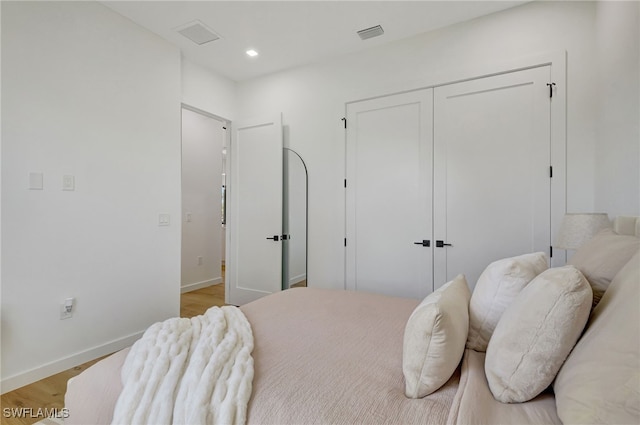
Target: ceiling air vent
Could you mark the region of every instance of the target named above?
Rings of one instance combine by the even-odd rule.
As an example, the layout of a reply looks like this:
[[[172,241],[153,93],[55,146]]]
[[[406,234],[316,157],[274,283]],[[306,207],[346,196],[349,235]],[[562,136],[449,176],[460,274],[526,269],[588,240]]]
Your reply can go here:
[[[198,21],[194,21],[176,28],[177,33],[178,32],[192,41],[197,44],[200,45],[213,41],[220,39],[220,36],[205,26],[202,22]]]
[[[362,40],[364,40],[382,35],[384,32],[383,28],[379,25],[373,27],[357,31],[357,33]]]

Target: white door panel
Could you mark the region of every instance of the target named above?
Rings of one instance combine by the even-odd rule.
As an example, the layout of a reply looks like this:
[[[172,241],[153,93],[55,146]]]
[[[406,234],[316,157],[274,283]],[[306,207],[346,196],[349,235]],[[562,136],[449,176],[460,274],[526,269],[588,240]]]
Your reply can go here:
[[[435,88],[434,96],[434,238],[452,245],[434,249],[434,282],[436,289],[459,273],[464,273],[471,288],[484,268],[492,261],[509,256],[537,251],[548,252],[550,244],[550,110],[547,84],[550,77],[550,68],[546,66]]]
[[[432,135],[432,90],[428,89],[347,104],[347,151],[346,284],[347,289],[373,292],[406,297],[421,298],[432,292],[432,248],[417,245],[413,242],[431,239],[431,206],[432,194],[431,171]]]
[[[282,231],[282,133],[281,119],[279,116],[269,120],[262,120],[238,125],[235,129],[230,152],[231,162],[229,192],[230,201],[228,217],[230,221],[228,229],[232,231],[230,235],[229,260],[231,264],[227,265],[228,294],[227,303],[241,305],[277,291],[281,291],[281,275],[282,249],[281,242],[266,238],[277,236],[279,240]]]

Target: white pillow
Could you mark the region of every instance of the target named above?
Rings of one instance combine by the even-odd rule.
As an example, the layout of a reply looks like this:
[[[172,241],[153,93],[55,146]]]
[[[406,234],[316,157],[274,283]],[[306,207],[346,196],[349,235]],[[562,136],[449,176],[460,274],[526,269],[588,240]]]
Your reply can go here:
[[[415,309],[408,320],[405,328],[403,348],[403,371],[405,379],[405,395],[410,398],[421,398],[435,391],[448,381],[456,369],[463,355],[468,329],[468,305],[470,297],[470,292],[464,275],[459,275],[425,298]]]
[[[600,424],[640,424],[640,253],[637,253],[622,269],[615,277],[591,316],[587,329],[563,365],[554,383],[554,388],[558,415],[563,423]]]
[[[535,397],[551,384],[562,364],[579,338],[591,311],[592,295],[591,287],[583,275],[573,265],[549,269],[538,276],[524,288],[503,314],[488,345],[485,363],[485,372],[490,389],[495,398],[503,403],[524,402]]]
[[[534,278],[548,268],[548,261],[544,252],[538,252],[495,261],[489,265],[479,277],[471,297],[469,308],[469,332],[466,347],[481,352],[486,351],[487,345],[500,318],[505,310],[525,286]]]
[[[594,297],[593,306],[597,304],[614,277],[640,248],[640,238],[634,236],[617,234],[611,229],[604,229],[578,249],[568,263],[579,269],[591,284]]]

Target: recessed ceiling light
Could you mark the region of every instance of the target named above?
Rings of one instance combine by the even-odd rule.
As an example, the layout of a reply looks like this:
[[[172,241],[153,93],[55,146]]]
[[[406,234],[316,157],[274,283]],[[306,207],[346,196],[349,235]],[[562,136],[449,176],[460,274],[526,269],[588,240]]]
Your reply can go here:
[[[254,57],[258,55],[258,52],[252,49],[246,51],[246,54],[251,57]]]

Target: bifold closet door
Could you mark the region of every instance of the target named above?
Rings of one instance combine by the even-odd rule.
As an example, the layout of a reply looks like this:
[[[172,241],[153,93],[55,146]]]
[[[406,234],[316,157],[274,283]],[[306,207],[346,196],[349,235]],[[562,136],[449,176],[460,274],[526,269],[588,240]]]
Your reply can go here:
[[[346,289],[373,292],[404,297],[421,298],[432,292],[432,249],[431,245],[432,183],[432,89],[426,89],[347,104],[346,177]]]
[[[510,256],[537,251],[550,252],[550,99],[549,94],[550,66],[525,70],[438,87],[434,91],[434,238],[444,246],[434,248],[434,284],[436,289],[459,273],[464,273],[472,289],[480,274],[491,261]]]
[[[283,153],[281,116],[270,119],[241,123],[235,127],[230,150],[229,210],[228,214],[229,248],[227,270],[227,304],[241,305],[280,290],[282,283],[282,205]]]

